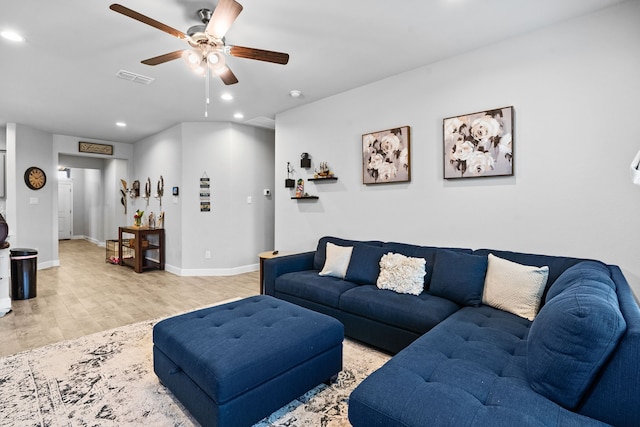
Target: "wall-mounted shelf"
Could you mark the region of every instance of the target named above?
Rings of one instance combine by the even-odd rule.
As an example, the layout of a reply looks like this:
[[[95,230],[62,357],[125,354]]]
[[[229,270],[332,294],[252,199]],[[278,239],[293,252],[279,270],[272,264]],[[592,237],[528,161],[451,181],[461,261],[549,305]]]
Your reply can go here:
[[[291,197],[292,200],[301,200],[305,199],[309,200],[314,199],[319,199],[319,197],[317,196],[303,196],[299,197]]]
[[[329,177],[325,178],[310,178],[306,180],[311,181],[316,181],[314,182],[323,181],[336,181],[339,179],[336,177]]]

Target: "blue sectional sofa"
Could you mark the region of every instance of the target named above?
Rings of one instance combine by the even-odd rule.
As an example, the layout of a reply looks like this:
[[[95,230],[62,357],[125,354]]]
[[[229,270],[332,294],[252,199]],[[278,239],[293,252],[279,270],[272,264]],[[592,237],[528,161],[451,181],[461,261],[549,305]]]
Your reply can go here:
[[[390,361],[363,381],[349,397],[349,420],[355,426],[586,426],[595,425],[640,426],[640,310],[629,285],[618,267],[591,260],[485,249],[443,248],[376,241],[358,241],[323,236],[315,251],[266,260],[264,266],[265,293],[337,318],[345,325],[345,335],[394,354]],[[402,288],[383,289],[393,277],[391,254],[401,254],[415,266],[418,259],[424,267],[422,289],[409,294]],[[327,265],[341,263],[336,275]],[[524,287],[529,289],[524,298],[519,293]],[[510,296],[504,302],[500,293]],[[336,261],[336,252],[344,258]]]

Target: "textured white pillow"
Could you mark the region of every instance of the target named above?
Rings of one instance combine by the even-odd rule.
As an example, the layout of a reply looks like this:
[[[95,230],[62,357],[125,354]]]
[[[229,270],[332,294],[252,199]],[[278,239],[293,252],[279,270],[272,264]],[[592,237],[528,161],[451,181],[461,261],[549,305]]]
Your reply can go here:
[[[540,267],[528,266],[509,261],[490,254],[488,254],[488,266],[486,275],[482,303],[512,313],[532,321],[537,314],[540,305],[541,297],[547,282],[549,270],[547,266]]]
[[[419,258],[407,257],[403,255],[390,252],[382,256],[380,260],[380,273],[377,280],[377,288],[391,290],[400,293],[419,295],[423,290],[424,286],[425,266],[426,262],[424,258]]]
[[[318,272],[320,276],[329,276],[341,278],[344,278],[349,264],[353,248],[352,246],[339,246],[329,242],[326,243],[326,259],[322,271]]]

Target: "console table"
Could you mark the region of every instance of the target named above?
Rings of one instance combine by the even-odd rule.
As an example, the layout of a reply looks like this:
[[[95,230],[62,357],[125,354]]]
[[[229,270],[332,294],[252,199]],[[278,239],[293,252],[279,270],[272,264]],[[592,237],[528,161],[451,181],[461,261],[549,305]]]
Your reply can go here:
[[[165,236],[164,229],[144,227],[129,226],[127,227],[119,227],[119,234],[118,239],[120,259],[119,260],[119,265],[125,265],[133,268],[137,274],[149,269],[157,269],[164,270],[165,246]],[[132,256],[123,256],[128,253],[132,254]]]

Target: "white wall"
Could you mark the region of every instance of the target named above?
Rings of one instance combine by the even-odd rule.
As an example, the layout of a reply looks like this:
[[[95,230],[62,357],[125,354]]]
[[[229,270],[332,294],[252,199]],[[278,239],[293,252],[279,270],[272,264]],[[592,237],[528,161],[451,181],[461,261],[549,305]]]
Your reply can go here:
[[[40,268],[56,265],[54,253],[54,215],[55,217],[55,241],[57,247],[57,203],[54,207],[54,193],[57,199],[57,170],[53,159],[52,142],[53,138],[51,134],[26,126],[9,123],[7,127],[7,211],[6,220],[9,225],[11,237],[10,242],[12,247],[24,247],[38,250],[38,263]],[[47,184],[40,190],[30,190],[24,183],[24,171],[31,166],[41,167],[47,176]]]
[[[97,243],[105,241],[104,230],[104,225],[105,218],[103,174],[102,170],[96,169],[84,169],[84,192],[83,197],[85,201],[84,219],[85,227],[85,236],[91,240]]]
[[[134,166],[134,171],[130,179],[130,185],[136,179],[140,181],[141,198],[129,199],[128,225],[133,225],[133,216],[137,209],[145,211],[145,218],[151,211],[158,215],[160,211],[159,201],[153,198],[161,175],[163,176],[165,188],[162,203],[162,209],[165,213],[165,255],[166,269],[173,272],[182,265],[182,251],[183,239],[181,213],[181,202],[174,204],[171,194],[172,187],[176,186],[181,187],[181,147],[182,141],[181,126],[178,125],[138,142],[134,146],[134,156],[136,160]],[[145,186],[148,177],[151,182],[152,197],[147,204],[143,197]]]
[[[129,175],[128,169],[130,163],[125,159],[105,159],[102,177],[103,181],[102,189],[103,201],[105,215],[104,219],[101,223],[102,227],[102,237],[101,242],[118,239],[118,227],[128,225],[128,215],[124,211],[124,207],[121,203],[122,194],[119,190],[122,188],[121,179],[126,179]],[[127,181],[130,188],[131,182]]]
[[[5,210],[6,188],[6,159],[3,170],[4,170],[3,184],[5,187],[5,196],[0,199],[0,211],[4,216]],[[6,150],[6,127],[0,127],[0,150]]]
[[[160,174],[165,177],[165,197],[162,202],[165,213],[166,255],[166,269],[177,274],[209,276],[233,274],[257,269],[257,253],[273,247],[273,226],[274,208],[272,198],[263,197],[263,189],[273,189],[274,131],[229,123],[184,123],[135,143],[135,176],[143,183],[149,175],[154,187]],[[205,173],[211,180],[211,212],[200,212],[200,179]],[[179,195],[175,204],[171,192],[173,186],[179,186]],[[151,201],[151,210],[157,213],[157,202]],[[204,256],[207,251],[212,255],[209,259]],[[137,206],[144,207],[143,202],[137,202]],[[246,203],[249,196],[253,203]]]
[[[281,250],[301,251],[314,249],[318,238],[328,234],[350,238],[391,240],[421,244],[489,248],[593,258],[621,266],[636,292],[640,295],[640,267],[635,236],[640,202],[640,189],[630,184],[629,165],[640,144],[634,119],[640,116],[640,25],[640,2],[633,1],[459,56],[277,115],[276,124],[276,191],[275,247]],[[444,181],[443,177],[442,118],[511,105],[515,108],[515,177]],[[364,186],[362,182],[361,134],[402,125],[411,125],[411,183]],[[307,192],[321,196],[315,203],[290,200],[290,191],[284,188],[287,161],[292,161],[298,177],[307,178],[310,174],[299,166],[300,152],[310,152],[315,166],[326,160],[339,178],[337,183],[307,184]]]
[[[84,216],[86,205],[84,194],[85,188],[84,169],[71,168],[70,173],[70,178],[73,184],[73,215],[74,213],[73,223],[72,238],[82,238],[86,235],[85,228],[85,220]]]

